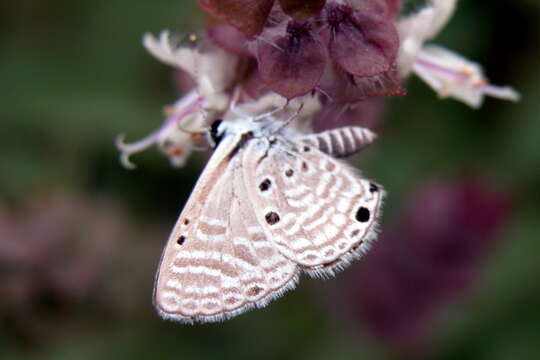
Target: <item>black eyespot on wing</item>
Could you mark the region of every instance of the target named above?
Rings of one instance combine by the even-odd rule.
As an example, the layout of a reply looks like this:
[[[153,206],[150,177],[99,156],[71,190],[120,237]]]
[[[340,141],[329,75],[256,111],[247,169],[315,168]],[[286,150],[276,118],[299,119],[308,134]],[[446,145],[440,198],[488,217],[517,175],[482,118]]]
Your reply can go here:
[[[294,173],[295,172],[291,169],[287,169],[285,172],[285,174],[287,177],[291,177]]]
[[[357,212],[355,216],[356,220],[360,222],[365,222],[369,221],[370,217],[370,210],[365,207],[360,207]]]
[[[304,146],[303,149],[304,152],[308,152],[312,149],[308,146]]]
[[[219,126],[222,122],[224,120],[218,119],[212,123],[210,131],[210,135],[215,144],[216,147],[222,139],[223,138],[223,134],[219,134],[218,131]]]
[[[185,218],[187,219],[184,219],[183,223],[184,225],[188,225],[190,223],[189,219]]]
[[[369,191],[372,193],[377,192],[379,191],[379,187],[375,184],[374,183],[370,183],[370,187]]]
[[[183,235],[181,235],[177,240],[177,244],[179,245],[183,245],[186,239],[187,238]]]
[[[303,171],[307,171],[308,169],[308,164],[304,161],[303,163],[302,161],[301,168]]]
[[[271,181],[268,179],[264,179],[259,185],[260,192],[261,191],[266,191],[270,188],[271,184]]]
[[[266,220],[269,225],[273,225],[280,221],[280,217],[279,216],[276,212],[270,212],[266,214],[265,217]]]

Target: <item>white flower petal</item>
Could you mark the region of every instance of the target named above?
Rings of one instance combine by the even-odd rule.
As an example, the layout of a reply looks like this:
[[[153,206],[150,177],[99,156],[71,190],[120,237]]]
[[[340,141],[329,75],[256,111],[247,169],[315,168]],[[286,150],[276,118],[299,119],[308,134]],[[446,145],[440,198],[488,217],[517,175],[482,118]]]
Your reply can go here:
[[[180,123],[173,123],[161,132],[157,141],[159,149],[167,156],[174,167],[180,167],[184,166],[188,158],[196,147],[196,143],[198,142],[197,133],[202,131],[205,132],[205,120],[204,116],[201,112],[197,112],[185,116]]]
[[[423,80],[439,94],[441,98],[452,97],[461,101],[474,108],[480,107],[483,101],[485,95],[493,96],[499,98],[514,101],[519,100],[519,94],[511,88],[507,87],[499,87],[489,84],[483,73],[481,66],[445,48],[433,45],[429,45],[422,48],[412,68],[413,72]]]
[[[235,55],[220,48],[212,46],[208,51],[201,54],[199,58],[198,68],[196,70],[195,80],[196,78],[200,89],[199,90],[202,96],[223,92],[229,88],[233,83],[237,76],[236,68],[238,63],[239,58]]]
[[[192,76],[195,76],[196,70],[200,55],[197,50],[187,47],[183,47],[177,48],[173,46],[174,42],[169,31],[165,30],[160,33],[159,39],[157,39],[152,35],[147,33],[143,37],[143,45],[153,56],[165,63],[183,70]]]
[[[455,10],[456,0],[432,0],[428,6],[415,13],[397,21],[396,25],[400,39],[400,47],[397,61],[399,70],[402,77],[407,76],[410,72],[415,61],[425,41],[433,38],[446,24]]]
[[[133,143],[125,143],[124,135],[119,135],[116,140],[116,147],[121,153],[121,161],[124,166],[129,169],[134,169],[136,166],[129,159],[131,155],[142,151],[156,144],[163,149],[171,145],[176,145],[180,147],[176,149],[168,148],[171,160],[174,164],[173,158],[178,158],[177,162],[181,167],[193,148],[190,142],[181,138],[177,141],[173,135],[180,131],[180,127],[186,125],[189,129],[196,126],[200,128],[201,121],[194,123],[190,118],[194,115],[204,119],[204,117],[201,111],[201,106],[204,99],[198,95],[195,91],[191,91],[175,103],[174,105],[167,109],[167,117],[163,124],[156,130],[142,139]],[[182,148],[186,148],[185,152]]]
[[[448,22],[450,18],[453,14],[456,8],[457,0],[431,0],[432,7],[434,11],[431,25],[426,39],[431,39],[437,35],[441,30]]]

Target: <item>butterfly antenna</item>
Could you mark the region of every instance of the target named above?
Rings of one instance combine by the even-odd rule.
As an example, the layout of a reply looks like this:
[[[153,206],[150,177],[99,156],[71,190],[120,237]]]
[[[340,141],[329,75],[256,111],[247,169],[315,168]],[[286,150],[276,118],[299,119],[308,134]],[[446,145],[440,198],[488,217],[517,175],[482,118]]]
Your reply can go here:
[[[193,136],[197,136],[204,135],[209,131],[208,128],[204,128],[200,130],[189,130],[184,128],[180,126],[176,127],[181,131],[188,134]]]
[[[265,113],[257,115],[251,119],[255,122],[260,121],[277,113],[285,109],[285,108],[288,104],[288,102],[283,105],[275,109]]]
[[[293,114],[287,119],[278,127],[276,128],[275,132],[277,132],[281,130],[283,128],[289,125],[294,119],[298,118],[298,117],[304,106],[304,103],[301,103],[295,113]]]
[[[240,96],[240,89],[237,87],[234,91],[230,103],[229,108],[232,113],[238,117],[243,118],[249,118],[250,116],[249,114],[245,112],[238,108],[237,104]]]
[[[334,100],[333,97],[321,88],[319,87],[317,87],[316,90],[317,91],[319,92],[331,102],[335,101]]]

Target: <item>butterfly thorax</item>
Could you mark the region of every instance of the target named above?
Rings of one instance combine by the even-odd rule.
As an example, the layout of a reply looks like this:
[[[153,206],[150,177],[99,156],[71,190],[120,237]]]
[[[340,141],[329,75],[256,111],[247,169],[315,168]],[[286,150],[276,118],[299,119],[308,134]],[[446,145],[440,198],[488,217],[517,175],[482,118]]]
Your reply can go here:
[[[291,138],[298,134],[295,131],[289,128],[287,122],[280,120],[278,120],[271,116],[262,118],[240,117],[233,120],[217,120],[212,126],[211,135],[216,145],[225,137],[228,136],[240,137],[244,140],[255,139],[266,139],[273,143],[276,139]]]

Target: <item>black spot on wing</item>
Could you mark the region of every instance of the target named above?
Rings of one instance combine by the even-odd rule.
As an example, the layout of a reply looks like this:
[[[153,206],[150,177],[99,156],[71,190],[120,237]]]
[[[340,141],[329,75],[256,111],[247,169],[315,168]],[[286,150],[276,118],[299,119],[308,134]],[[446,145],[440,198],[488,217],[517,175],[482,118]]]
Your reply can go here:
[[[177,244],[179,245],[183,245],[186,239],[187,238],[183,235],[181,235],[177,240]]]
[[[270,212],[266,214],[265,217],[266,220],[269,225],[273,225],[280,221],[280,217],[279,216],[276,212]]]
[[[355,216],[356,220],[360,222],[365,222],[369,221],[370,217],[370,210],[365,207],[360,207],[357,212]]]
[[[262,192],[266,191],[270,188],[271,184],[271,181],[269,179],[265,179],[259,184],[259,188]]]

